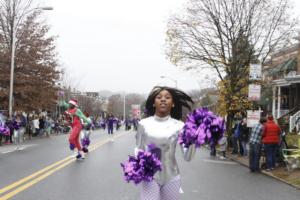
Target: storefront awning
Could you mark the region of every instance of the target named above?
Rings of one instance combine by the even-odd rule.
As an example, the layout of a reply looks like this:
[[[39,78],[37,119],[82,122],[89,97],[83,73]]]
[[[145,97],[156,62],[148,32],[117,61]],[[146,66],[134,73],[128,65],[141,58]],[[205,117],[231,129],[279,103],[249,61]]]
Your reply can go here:
[[[274,67],[267,69],[266,72],[268,75],[275,75],[282,72],[296,71],[297,69],[297,59],[298,58],[294,57],[292,58],[291,58],[279,64]]]
[[[282,87],[284,86],[288,86],[294,84],[299,84],[300,82],[300,75],[296,75],[294,76],[286,77],[281,79],[273,80],[272,83],[273,85]]]

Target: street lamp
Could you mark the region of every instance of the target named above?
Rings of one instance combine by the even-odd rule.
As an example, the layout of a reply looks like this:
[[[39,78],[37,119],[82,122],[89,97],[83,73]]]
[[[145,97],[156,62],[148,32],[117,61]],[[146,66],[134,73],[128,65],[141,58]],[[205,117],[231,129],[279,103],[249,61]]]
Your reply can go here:
[[[35,9],[48,10],[53,10],[53,7],[39,7]]]
[[[14,72],[15,64],[15,54],[16,44],[15,46],[16,38],[17,24],[15,24],[16,18],[17,17],[13,15],[14,13],[13,11],[12,14],[12,34],[11,59],[11,64],[10,81],[9,99],[9,118],[12,119],[12,115],[13,93]],[[53,7],[37,7],[25,13],[23,16],[35,10],[53,10]],[[12,3],[11,9],[13,10],[13,5]],[[19,22],[21,19],[20,17]]]
[[[123,107],[123,119],[125,122],[126,116],[126,92],[124,92],[124,96]]]
[[[166,76],[160,76],[160,78],[165,78],[170,80],[174,82],[175,84],[175,88],[177,88],[177,80],[174,79],[170,77]]]

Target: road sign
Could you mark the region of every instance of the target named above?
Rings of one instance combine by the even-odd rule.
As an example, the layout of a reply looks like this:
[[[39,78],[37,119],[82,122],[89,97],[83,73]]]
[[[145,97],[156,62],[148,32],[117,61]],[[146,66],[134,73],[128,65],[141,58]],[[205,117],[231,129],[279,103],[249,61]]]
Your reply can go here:
[[[135,105],[131,105],[131,113],[133,118],[140,118],[141,113],[141,109],[139,104],[133,104]]]
[[[249,80],[261,80],[262,78],[262,68],[261,64],[250,64]]]
[[[260,112],[260,110],[256,110],[252,111],[253,110],[247,110],[247,127],[251,127],[251,128],[258,123],[259,123],[260,117],[261,110]]]
[[[261,85],[254,84],[250,84],[249,87],[248,95],[248,99],[252,101],[259,101],[261,96]]]

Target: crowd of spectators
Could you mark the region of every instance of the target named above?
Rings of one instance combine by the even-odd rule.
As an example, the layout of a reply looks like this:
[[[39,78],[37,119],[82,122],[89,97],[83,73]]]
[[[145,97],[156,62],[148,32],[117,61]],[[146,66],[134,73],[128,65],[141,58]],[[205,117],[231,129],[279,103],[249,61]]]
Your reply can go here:
[[[7,112],[0,112],[0,127],[4,127],[0,131],[0,145],[5,144],[17,144],[18,140],[22,141],[25,138],[31,139],[34,137],[39,137],[43,136],[48,137],[52,134],[64,134],[69,133],[70,129],[70,125],[63,115],[59,115],[58,117],[53,117],[48,113],[44,111],[39,112],[27,113],[20,111],[16,111],[13,116],[10,120]],[[137,130],[138,119],[136,118],[131,119],[127,118],[123,121],[121,117],[120,118],[112,116],[114,115],[110,115],[105,118],[97,117],[98,118],[92,117],[92,129],[104,129],[109,128],[110,131],[117,130],[124,124],[125,130],[130,130],[132,126],[133,130]]]
[[[237,119],[234,126],[231,140],[233,148],[231,153],[234,155],[247,156],[249,157],[249,167],[251,172],[259,172],[262,167],[266,169],[266,171],[270,171],[275,169],[276,165],[280,158],[279,156],[280,152],[280,145],[282,141],[281,134],[282,132],[279,126],[274,120],[272,115],[268,115],[267,117],[262,117],[258,123],[251,128],[247,127],[246,119]],[[264,159],[262,161],[262,155]]]

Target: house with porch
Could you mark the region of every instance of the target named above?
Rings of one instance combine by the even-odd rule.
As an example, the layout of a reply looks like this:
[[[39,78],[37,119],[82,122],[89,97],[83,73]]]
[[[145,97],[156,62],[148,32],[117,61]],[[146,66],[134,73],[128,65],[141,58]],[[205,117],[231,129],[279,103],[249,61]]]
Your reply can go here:
[[[274,117],[278,120],[285,119],[287,125],[290,132],[297,128],[298,118],[300,124],[300,43],[298,43],[283,49],[271,55],[271,58],[264,64],[263,71],[263,76],[264,80],[272,86],[272,113]]]

